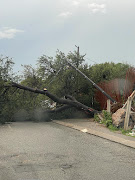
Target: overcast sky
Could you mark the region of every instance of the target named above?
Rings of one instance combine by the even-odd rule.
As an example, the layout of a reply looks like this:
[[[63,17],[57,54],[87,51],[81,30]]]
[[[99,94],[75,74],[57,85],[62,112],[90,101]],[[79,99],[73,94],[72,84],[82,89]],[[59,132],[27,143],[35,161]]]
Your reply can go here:
[[[15,63],[15,70],[19,70],[22,63],[23,64],[30,64],[34,65],[39,57],[44,54],[50,56],[55,56],[57,48],[66,54],[70,51],[76,50],[75,45],[79,46],[81,55],[86,53],[86,62],[90,64],[97,63],[102,63],[107,61],[119,62],[126,62],[135,65],[135,0],[0,0],[0,54],[7,56],[12,57]]]

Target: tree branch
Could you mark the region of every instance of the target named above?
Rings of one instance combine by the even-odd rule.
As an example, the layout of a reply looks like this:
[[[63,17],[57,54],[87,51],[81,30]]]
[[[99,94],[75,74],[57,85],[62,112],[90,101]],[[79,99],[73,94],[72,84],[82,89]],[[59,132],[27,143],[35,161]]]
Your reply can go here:
[[[45,95],[54,101],[60,104],[65,104],[71,107],[76,107],[78,109],[86,111],[84,112],[92,113],[96,112],[95,110],[77,101],[76,99],[69,95],[66,95],[66,98],[68,99],[58,98],[58,97],[54,95],[47,91],[49,90],[46,89],[42,90],[35,88],[33,88],[21,85],[22,84],[18,84],[14,82],[12,82],[11,85],[11,87],[15,87],[21,89],[35,93],[41,94]]]

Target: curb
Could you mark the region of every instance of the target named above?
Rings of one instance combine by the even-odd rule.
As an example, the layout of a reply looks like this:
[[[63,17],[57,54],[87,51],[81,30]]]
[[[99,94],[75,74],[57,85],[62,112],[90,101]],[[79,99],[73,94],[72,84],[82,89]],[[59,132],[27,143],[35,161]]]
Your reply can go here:
[[[62,122],[62,121],[53,120],[52,122],[57,124],[65,126],[73,129],[78,130],[82,132],[83,132],[96,136],[109,140],[113,142],[121,144],[135,149],[135,142],[130,140],[125,139],[120,137],[115,137],[117,136],[107,134],[102,132],[97,131],[90,128],[80,127],[82,126],[75,125],[71,123]]]

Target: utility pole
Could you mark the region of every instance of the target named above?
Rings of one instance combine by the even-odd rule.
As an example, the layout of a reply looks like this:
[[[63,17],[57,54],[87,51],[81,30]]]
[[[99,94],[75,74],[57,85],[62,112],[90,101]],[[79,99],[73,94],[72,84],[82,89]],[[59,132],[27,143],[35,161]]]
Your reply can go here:
[[[77,69],[79,67],[79,63],[80,55],[79,50],[79,46],[74,45],[77,47]]]
[[[79,65],[80,55],[80,51],[78,50],[80,50],[79,46],[75,45],[75,46],[77,49],[77,58],[76,56],[77,60],[77,65],[76,63],[78,69]],[[86,55],[85,53],[83,56],[81,56],[82,61],[85,55],[86,56]]]
[[[86,54],[82,56],[81,55],[81,59],[80,58],[80,50],[79,46],[75,45],[75,46],[77,49],[76,53],[77,52],[76,60],[76,64],[77,70],[79,67],[79,63],[81,62],[80,59],[81,61]],[[79,89],[78,91],[79,83],[78,73],[76,70],[76,92],[78,95]]]
[[[77,47],[77,55],[76,60],[77,60],[76,64],[77,68],[79,67],[79,63],[80,55],[79,50],[79,46],[74,45]],[[78,91],[79,81],[78,76],[78,72],[76,70],[76,90],[77,96],[79,91],[79,89]]]

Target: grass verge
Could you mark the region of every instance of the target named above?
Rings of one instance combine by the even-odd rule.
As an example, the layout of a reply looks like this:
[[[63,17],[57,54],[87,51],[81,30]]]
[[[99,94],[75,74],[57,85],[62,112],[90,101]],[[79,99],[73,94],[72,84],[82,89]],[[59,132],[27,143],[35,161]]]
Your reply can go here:
[[[123,128],[119,128],[113,125],[111,113],[106,112],[108,111],[103,110],[102,113],[102,121],[96,113],[94,116],[94,120],[99,123],[102,124],[106,125],[107,128],[111,131],[116,132],[114,131],[119,131],[124,135],[131,136],[130,134],[129,133],[133,132],[130,130],[125,131]],[[133,136],[131,137],[135,137],[135,136]]]

